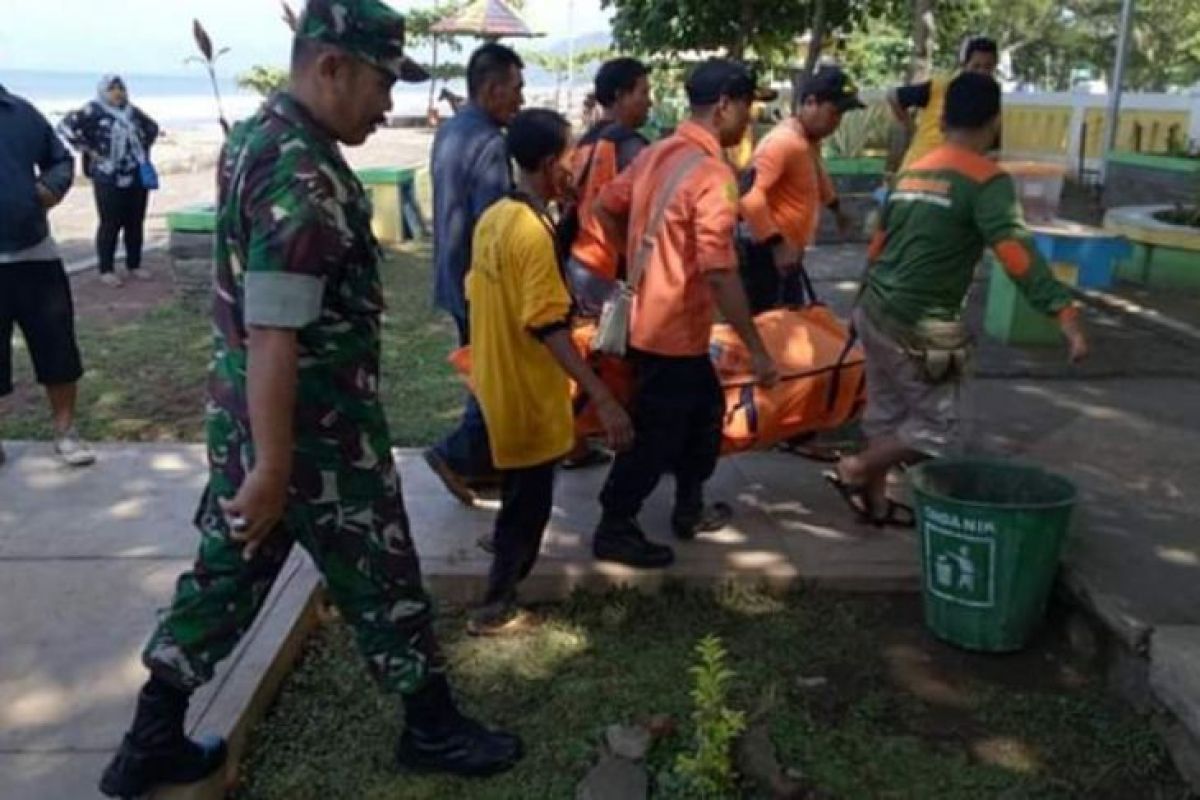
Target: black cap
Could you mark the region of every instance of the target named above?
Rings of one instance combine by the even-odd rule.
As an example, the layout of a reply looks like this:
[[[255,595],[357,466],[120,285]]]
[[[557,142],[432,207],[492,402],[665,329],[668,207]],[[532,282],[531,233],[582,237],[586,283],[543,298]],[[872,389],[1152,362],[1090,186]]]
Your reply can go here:
[[[765,93],[757,87],[754,75],[751,70],[741,63],[726,59],[712,58],[696,66],[687,79],[686,88],[689,103],[694,106],[707,106],[718,102],[722,96],[737,100],[750,100],[763,99]]]
[[[943,113],[943,119],[948,127],[959,129],[976,130],[986,125],[1001,112],[1001,87],[991,76],[965,72],[952,80],[947,88]]]
[[[803,83],[799,96],[801,102],[809,96],[814,96],[818,101],[834,103],[839,111],[843,112],[865,108],[858,96],[858,88],[840,67],[832,65],[826,65],[821,67]]]

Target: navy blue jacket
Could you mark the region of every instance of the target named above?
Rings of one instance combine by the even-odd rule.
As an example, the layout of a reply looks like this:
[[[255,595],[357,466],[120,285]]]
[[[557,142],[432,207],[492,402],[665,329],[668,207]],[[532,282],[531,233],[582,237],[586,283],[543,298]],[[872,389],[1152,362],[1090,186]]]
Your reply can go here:
[[[466,319],[464,280],[471,263],[472,239],[476,223],[490,205],[507,194],[513,188],[507,146],[502,129],[475,104],[468,104],[453,117],[439,126],[433,143],[431,162],[434,214],[433,254],[435,269],[434,304],[461,321]]]
[[[0,253],[15,253],[38,244],[50,234],[47,216],[36,189],[39,182],[59,198],[70,189],[74,174],[73,158],[56,135],[45,117],[26,101],[9,93],[0,85]]]

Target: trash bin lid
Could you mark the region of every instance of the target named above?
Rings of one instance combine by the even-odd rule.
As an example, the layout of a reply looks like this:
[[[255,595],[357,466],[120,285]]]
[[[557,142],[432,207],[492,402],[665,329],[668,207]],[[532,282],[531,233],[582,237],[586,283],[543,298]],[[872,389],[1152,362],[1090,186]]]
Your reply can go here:
[[[416,170],[410,167],[373,167],[361,169],[356,171],[359,180],[366,185],[400,185],[412,181]]]
[[[216,205],[206,203],[186,207],[167,212],[167,230],[179,232],[212,232],[216,230]]]

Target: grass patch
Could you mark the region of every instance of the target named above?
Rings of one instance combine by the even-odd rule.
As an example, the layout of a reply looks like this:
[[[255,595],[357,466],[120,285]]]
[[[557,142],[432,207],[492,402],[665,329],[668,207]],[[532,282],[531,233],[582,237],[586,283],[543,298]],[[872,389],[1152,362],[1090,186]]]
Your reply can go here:
[[[197,441],[203,438],[205,383],[211,351],[211,329],[208,316],[169,300],[131,320],[114,324],[81,318],[76,328],[87,374],[80,383],[78,426],[84,438],[97,441]],[[431,308],[431,268],[429,246],[417,245],[391,252],[382,267],[388,306],[383,331],[381,392],[396,444],[414,447],[431,443],[456,422],[464,390],[445,360],[455,341],[452,323]],[[0,439],[49,439],[52,433],[44,397],[36,386],[23,343],[18,336],[14,353],[14,381],[19,388],[14,397],[6,401],[0,419]]]
[[[480,641],[464,636],[462,615],[451,611],[440,622],[454,678],[469,710],[489,722],[509,725],[523,736],[529,753],[517,770],[487,782],[398,774],[391,767],[392,748],[400,729],[396,703],[376,690],[357,658],[350,635],[340,623],[325,627],[315,636],[267,718],[253,731],[238,800],[369,798],[525,800],[529,798],[568,798],[593,761],[604,726],[667,712],[682,722],[678,734],[655,745],[647,759],[653,772],[664,771],[691,741],[688,668],[696,641],[710,632],[721,637],[735,672],[731,704],[748,712],[771,706],[767,719],[783,764],[800,768],[826,798],[1177,798],[1185,795],[1167,756],[1146,722],[1107,695],[1100,679],[1051,646],[1049,634],[1025,654],[1001,657],[967,656],[935,642],[920,629],[916,597],[845,597],[810,592],[777,599],[744,590],[704,593],[670,589],[654,597],[625,592],[577,598],[546,610],[549,623],[522,639]],[[816,676],[829,682],[815,689],[799,679]]]

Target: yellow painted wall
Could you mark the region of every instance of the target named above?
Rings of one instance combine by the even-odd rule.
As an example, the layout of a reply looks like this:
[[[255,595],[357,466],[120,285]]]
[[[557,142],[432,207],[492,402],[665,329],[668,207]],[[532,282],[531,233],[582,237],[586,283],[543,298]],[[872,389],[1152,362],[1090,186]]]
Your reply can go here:
[[[1068,153],[1072,109],[1068,106],[1037,106],[1006,103],[1003,109],[1003,150],[1011,152],[1052,155],[1075,158],[1078,153]],[[1125,109],[1120,114],[1116,149],[1149,153],[1168,153],[1172,126],[1176,126],[1176,138],[1186,142],[1190,119],[1189,111]],[[1098,158],[1102,155],[1104,108],[1091,108],[1086,111],[1084,118],[1087,125],[1085,150],[1087,158]],[[1135,125],[1141,125],[1140,147],[1135,147]]]
[[[1122,151],[1136,151],[1146,153],[1168,153],[1170,130],[1173,125],[1178,126],[1176,136],[1186,143],[1189,126],[1190,114],[1186,111],[1139,110],[1122,110],[1119,116],[1118,132],[1115,149]],[[1088,109],[1085,116],[1087,128],[1086,157],[1099,158],[1103,153],[1103,141],[1104,109]],[[1135,124],[1142,127],[1140,147],[1135,147]]]
[[[1066,155],[1070,133],[1069,128],[1072,112],[1070,106],[1025,106],[1005,103],[1002,112],[1002,145],[1005,152],[1042,153],[1049,155]]]

